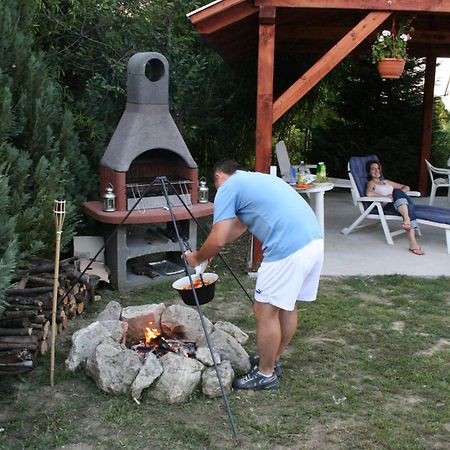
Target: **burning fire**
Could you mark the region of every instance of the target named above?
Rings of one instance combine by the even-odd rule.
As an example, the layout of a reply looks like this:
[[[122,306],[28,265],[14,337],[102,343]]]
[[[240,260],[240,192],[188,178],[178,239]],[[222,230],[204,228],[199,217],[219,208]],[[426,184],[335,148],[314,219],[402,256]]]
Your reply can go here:
[[[189,341],[183,341],[176,338],[172,338],[165,336],[156,328],[154,323],[150,321],[144,331],[144,339],[140,340],[139,344],[132,345],[131,349],[137,352],[140,357],[145,358],[147,354],[152,353],[158,357],[163,356],[169,352],[171,352],[188,358],[195,355],[196,347],[195,342]]]
[[[149,327],[146,327],[145,330],[145,345],[150,345],[151,341],[159,336],[160,334],[157,328],[149,328],[154,324],[151,322],[149,322]]]

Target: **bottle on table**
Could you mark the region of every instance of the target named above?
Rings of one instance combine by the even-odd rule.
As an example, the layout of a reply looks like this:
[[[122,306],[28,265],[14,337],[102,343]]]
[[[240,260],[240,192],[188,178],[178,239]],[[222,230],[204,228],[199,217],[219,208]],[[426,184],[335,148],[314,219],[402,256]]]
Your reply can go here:
[[[306,167],[304,161],[301,161],[299,166],[298,168],[297,179],[297,183],[300,184],[305,183]]]
[[[325,162],[320,162],[317,164],[316,175],[316,181],[319,182],[323,182],[327,181],[326,167],[324,163]]]

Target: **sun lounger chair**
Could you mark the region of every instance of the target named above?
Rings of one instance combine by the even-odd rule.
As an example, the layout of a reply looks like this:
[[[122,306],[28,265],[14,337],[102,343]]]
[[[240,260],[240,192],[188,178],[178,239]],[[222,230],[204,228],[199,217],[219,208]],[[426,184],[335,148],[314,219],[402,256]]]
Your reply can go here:
[[[343,234],[347,235],[356,230],[368,226],[360,224],[366,219],[378,221],[382,226],[386,240],[389,245],[394,245],[393,237],[406,231],[402,229],[391,232],[388,225],[388,221],[402,221],[402,217],[398,214],[387,213],[383,209],[383,205],[392,201],[390,197],[369,197],[365,195],[367,180],[367,171],[366,166],[369,161],[379,161],[376,155],[362,157],[352,157],[348,164],[348,171],[350,180],[352,187],[352,194],[353,200],[359,209],[360,215],[350,226],[340,230]],[[417,223],[435,227],[443,228],[446,234],[447,252],[450,253],[450,209],[423,205],[415,205],[415,209],[417,217]],[[407,192],[412,196],[420,196],[419,192]]]

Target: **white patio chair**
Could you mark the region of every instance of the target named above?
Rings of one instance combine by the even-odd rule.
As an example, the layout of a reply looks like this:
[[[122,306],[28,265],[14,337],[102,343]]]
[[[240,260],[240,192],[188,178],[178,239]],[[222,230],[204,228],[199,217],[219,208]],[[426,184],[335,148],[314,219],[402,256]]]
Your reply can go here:
[[[425,159],[427,167],[431,182],[431,190],[429,202],[429,205],[432,206],[434,202],[435,196],[437,189],[443,187],[448,189],[447,198],[450,203],[450,169],[440,168],[434,167],[429,161]],[[434,174],[440,175],[444,175],[444,177],[435,178]]]

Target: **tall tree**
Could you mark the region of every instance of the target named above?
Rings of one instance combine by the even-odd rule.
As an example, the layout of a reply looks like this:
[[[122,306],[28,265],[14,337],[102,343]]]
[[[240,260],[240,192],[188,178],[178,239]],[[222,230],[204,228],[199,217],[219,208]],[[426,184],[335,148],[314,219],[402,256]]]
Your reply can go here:
[[[67,219],[62,242],[64,247],[71,239],[76,225],[80,220],[77,211],[89,188],[90,174],[86,159],[80,152],[78,138],[73,128],[73,118],[71,112],[62,103],[60,86],[49,76],[48,63],[43,52],[34,50],[34,37],[32,32],[37,11],[36,3],[25,0],[0,0],[0,38],[2,42],[0,49],[0,160],[3,190],[8,196],[8,200],[1,205],[3,217],[9,223],[8,232],[12,241],[17,243],[17,254],[9,247],[2,246],[3,257],[13,262],[15,254],[23,256],[35,254],[52,255],[55,231],[52,210],[54,199],[62,194],[66,196],[68,203]]]

